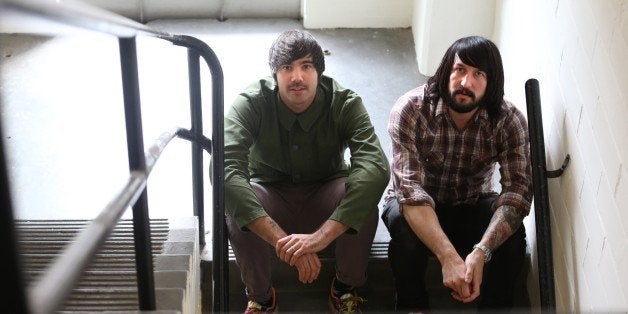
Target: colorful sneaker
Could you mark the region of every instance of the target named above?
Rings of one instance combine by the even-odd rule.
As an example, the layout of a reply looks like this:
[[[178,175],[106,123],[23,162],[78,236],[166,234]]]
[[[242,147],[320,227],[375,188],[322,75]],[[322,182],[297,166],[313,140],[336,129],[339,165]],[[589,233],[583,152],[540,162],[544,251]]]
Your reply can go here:
[[[339,297],[334,293],[334,281],[337,279],[332,280],[329,301],[329,308],[330,312],[335,314],[340,313],[344,314],[347,313],[361,313],[360,307],[366,300],[358,296],[355,291],[345,293]]]
[[[244,314],[270,313],[275,313],[277,309],[276,294],[275,289],[271,287],[272,291],[271,304],[270,306],[264,306],[261,304],[255,301],[249,300],[247,306],[246,311],[245,309]]]

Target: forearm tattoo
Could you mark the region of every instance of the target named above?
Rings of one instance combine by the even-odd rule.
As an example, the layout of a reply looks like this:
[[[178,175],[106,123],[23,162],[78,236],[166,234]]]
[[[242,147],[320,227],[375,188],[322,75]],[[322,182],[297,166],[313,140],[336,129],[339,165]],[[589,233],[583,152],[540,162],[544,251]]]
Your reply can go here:
[[[281,227],[281,226],[276,223],[270,216],[266,216],[264,222],[265,226],[263,229],[263,234],[260,235],[263,239],[272,245],[275,245],[277,240],[281,239],[287,235]]]
[[[277,224],[274,220],[270,219],[268,219],[268,225],[271,230],[273,230],[277,229],[278,225]]]
[[[286,236],[285,232],[283,230],[272,218],[268,217],[268,227],[272,234],[278,235],[280,237]]]
[[[496,210],[492,217],[486,232],[486,235],[488,239],[488,243],[485,244],[492,249],[495,249],[510,237],[522,224],[523,216],[516,208],[509,206],[502,206]]]

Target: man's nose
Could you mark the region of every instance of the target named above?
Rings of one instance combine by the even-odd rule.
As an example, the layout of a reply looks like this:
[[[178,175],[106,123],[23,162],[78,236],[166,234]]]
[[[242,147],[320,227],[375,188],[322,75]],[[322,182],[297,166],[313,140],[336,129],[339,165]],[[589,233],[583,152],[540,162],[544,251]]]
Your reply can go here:
[[[464,75],[461,80],[460,83],[461,86],[466,88],[470,84],[470,80],[469,75]]]
[[[297,68],[296,69],[292,71],[291,79],[292,81],[301,82],[303,78],[303,74],[301,70]]]

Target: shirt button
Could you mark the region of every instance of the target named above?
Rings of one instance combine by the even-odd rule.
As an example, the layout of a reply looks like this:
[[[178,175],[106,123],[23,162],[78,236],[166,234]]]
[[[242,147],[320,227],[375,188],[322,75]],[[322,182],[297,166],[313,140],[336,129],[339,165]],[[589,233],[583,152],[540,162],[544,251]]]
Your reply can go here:
[[[293,151],[297,151],[299,148],[299,146],[297,145],[292,145],[292,149]]]

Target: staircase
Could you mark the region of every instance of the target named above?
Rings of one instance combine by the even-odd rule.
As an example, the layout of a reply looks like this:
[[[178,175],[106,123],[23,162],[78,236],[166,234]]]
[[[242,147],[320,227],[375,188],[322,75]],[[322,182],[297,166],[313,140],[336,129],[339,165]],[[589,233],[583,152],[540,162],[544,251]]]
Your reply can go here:
[[[199,262],[198,227],[196,217],[191,218],[159,219],[151,219],[152,248],[154,259],[154,272],[156,307],[159,313],[200,313],[200,292],[198,288],[200,284]],[[66,313],[81,312],[135,312],[139,309],[137,291],[132,220],[121,220],[86,270],[61,310]],[[35,281],[57,255],[90,221],[84,220],[17,220],[16,226],[20,256],[26,282],[30,284]]]
[[[211,247],[209,243],[199,252],[197,218],[151,219],[151,226],[154,261],[156,308],[158,313],[212,313],[212,275]],[[61,310],[65,313],[104,312],[137,313],[138,307],[132,221],[123,220],[117,226],[85,272]],[[29,283],[35,281],[58,253],[90,221],[82,220],[18,220],[16,224],[25,280]],[[320,253],[322,268],[318,280],[311,284],[300,284],[295,269],[276,259],[273,263],[273,281],[277,291],[280,312],[298,312],[317,313],[326,312],[330,281],[334,274],[333,246]],[[388,236],[385,229],[379,228],[371,249],[368,283],[358,291],[367,301],[363,307],[363,312],[380,313],[392,312],[394,291],[392,275],[387,257]],[[449,312],[474,311],[473,306],[464,306],[450,299],[449,292],[441,285],[440,264],[433,258],[428,265],[428,286],[430,294],[430,301],[434,306]],[[242,313],[247,301],[234,256],[230,250],[229,267],[229,308],[231,313]],[[521,288],[517,301],[518,311],[530,312],[524,274],[520,280]]]

